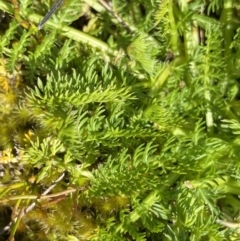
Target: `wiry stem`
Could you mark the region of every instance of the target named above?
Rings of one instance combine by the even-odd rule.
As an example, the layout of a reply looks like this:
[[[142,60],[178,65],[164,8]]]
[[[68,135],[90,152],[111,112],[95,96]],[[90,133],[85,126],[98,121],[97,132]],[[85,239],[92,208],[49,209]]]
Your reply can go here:
[[[129,31],[132,32],[134,32],[135,29],[125,22],[111,7],[108,3],[103,0],[98,0],[102,5],[105,8],[116,18],[119,23]]]
[[[11,222],[6,226],[3,229],[0,233],[0,235],[9,230],[13,222],[16,222],[18,218],[20,220],[23,216],[33,209],[36,205],[36,203],[34,202],[29,206],[26,209],[20,213],[19,217],[17,217]],[[63,173],[57,180],[53,182],[51,186],[46,189],[40,196],[43,197],[43,196],[48,194],[57,184],[57,183],[61,181],[65,175],[65,173]]]

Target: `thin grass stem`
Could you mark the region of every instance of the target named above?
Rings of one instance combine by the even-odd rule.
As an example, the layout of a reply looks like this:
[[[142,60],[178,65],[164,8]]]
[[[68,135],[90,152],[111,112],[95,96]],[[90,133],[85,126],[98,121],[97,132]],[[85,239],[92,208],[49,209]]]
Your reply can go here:
[[[65,0],[58,0],[52,7],[42,20],[39,24],[38,26],[38,30],[41,30],[44,26],[45,24],[57,10],[63,2]]]

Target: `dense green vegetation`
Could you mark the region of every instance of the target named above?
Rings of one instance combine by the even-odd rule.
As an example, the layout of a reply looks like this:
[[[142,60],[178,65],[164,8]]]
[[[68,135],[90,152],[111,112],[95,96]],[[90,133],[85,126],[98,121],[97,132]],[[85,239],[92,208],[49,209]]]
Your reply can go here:
[[[239,240],[240,234],[240,97],[239,93],[240,63],[240,5],[237,0],[109,0],[66,0],[58,11],[46,24],[43,29],[38,30],[37,26],[54,1],[14,0],[0,0],[0,120],[0,240],[17,241],[67,241],[121,241],[125,240],[148,241],[206,241]]]

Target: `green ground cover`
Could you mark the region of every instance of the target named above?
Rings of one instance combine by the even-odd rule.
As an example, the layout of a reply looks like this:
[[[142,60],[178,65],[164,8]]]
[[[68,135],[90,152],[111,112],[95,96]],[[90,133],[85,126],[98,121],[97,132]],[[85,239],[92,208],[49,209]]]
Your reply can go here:
[[[13,0],[0,0],[0,241],[19,241],[92,241],[205,241],[240,240],[240,126],[239,80],[240,76],[240,7],[237,0],[111,0],[66,0],[44,26],[37,27],[55,1]]]

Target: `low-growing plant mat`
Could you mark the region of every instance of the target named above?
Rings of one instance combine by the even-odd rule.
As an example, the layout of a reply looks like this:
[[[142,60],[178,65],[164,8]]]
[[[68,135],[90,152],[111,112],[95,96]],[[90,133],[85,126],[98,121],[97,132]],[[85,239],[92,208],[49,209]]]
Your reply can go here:
[[[240,240],[240,96],[239,92],[240,66],[240,1],[228,0],[91,0],[64,0],[56,12],[46,21],[41,22],[55,1],[13,0],[0,0],[0,198],[0,241],[153,241],[205,241]]]

